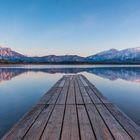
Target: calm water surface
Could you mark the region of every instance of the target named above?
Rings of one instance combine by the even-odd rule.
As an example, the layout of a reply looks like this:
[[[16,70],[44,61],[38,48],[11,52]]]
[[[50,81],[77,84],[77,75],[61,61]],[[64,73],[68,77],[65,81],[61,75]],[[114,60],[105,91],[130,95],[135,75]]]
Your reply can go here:
[[[140,66],[87,66],[79,66],[81,65],[76,66],[68,65],[58,66],[34,65],[17,65],[13,66],[0,66],[0,138],[34,105],[38,102],[38,101],[60,77],[65,74],[75,74],[79,73],[85,75],[107,98],[115,104],[122,110],[134,121],[140,126]]]

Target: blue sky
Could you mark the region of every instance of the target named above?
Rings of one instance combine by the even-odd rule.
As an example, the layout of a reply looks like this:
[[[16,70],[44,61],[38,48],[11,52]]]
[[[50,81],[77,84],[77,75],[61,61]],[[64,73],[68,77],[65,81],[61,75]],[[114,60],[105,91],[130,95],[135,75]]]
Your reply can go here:
[[[29,55],[45,55],[54,54],[58,55],[65,54],[76,54],[86,56],[93,54],[100,51],[112,48],[121,49],[140,46],[140,0],[0,0],[0,45],[6,46],[11,48],[21,53]]]

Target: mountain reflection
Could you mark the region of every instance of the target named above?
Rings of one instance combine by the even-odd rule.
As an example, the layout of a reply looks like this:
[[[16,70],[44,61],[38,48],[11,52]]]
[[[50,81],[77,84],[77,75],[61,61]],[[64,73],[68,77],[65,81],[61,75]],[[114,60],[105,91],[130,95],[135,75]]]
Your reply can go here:
[[[103,78],[108,79],[113,81],[114,80],[120,79],[133,82],[140,82],[140,67],[108,67],[104,68],[94,68],[87,72],[94,74]]]
[[[39,69],[31,68],[0,68],[0,82],[8,80],[10,80],[14,77],[19,75],[23,73],[30,72],[42,72],[52,74],[56,73],[71,74],[69,73],[74,74],[83,72],[87,72],[101,77],[106,79],[113,80],[122,79],[127,81],[136,82],[140,82],[140,67],[92,67],[94,68],[89,67],[85,67],[83,68],[37,68]]]

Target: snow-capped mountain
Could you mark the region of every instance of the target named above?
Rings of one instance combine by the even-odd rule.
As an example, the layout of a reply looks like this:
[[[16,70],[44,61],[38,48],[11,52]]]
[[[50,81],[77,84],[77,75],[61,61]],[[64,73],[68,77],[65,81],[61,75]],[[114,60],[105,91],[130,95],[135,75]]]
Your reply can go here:
[[[85,58],[77,55],[63,55],[61,56],[51,55],[39,57],[28,57],[12,50],[9,48],[5,48],[0,46],[0,60],[4,60],[12,62],[18,62],[33,63],[71,63],[80,62],[84,62]]]
[[[7,60],[15,60],[24,59],[27,57],[23,55],[14,51],[9,48],[1,47],[0,45],[0,59]]]
[[[26,56],[14,51],[9,48],[5,48],[0,46],[0,61],[2,60],[12,62],[16,62],[33,63],[94,63],[111,64],[122,64],[120,63],[129,64],[140,64],[140,47],[134,48],[132,48],[121,50],[112,49],[105,51],[99,53],[91,56],[86,57],[82,57],[77,55],[64,55],[58,56],[54,55],[50,55],[39,57],[30,57]]]
[[[89,61],[99,63],[97,62],[102,63],[140,63],[140,47],[136,47],[138,48],[130,48],[122,50],[111,49],[107,51],[104,51],[100,53],[87,57],[87,58]]]
[[[107,59],[113,59],[114,57],[119,51],[115,49],[109,49],[111,50],[104,51],[94,55],[87,57],[89,59],[95,61],[101,61]]]

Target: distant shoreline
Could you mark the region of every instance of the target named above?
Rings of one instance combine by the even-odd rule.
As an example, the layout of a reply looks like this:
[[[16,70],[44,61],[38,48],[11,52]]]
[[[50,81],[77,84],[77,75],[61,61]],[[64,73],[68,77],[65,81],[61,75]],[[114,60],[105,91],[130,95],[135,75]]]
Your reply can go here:
[[[140,65],[140,63],[66,63],[62,62],[64,63],[0,63],[0,65]]]

